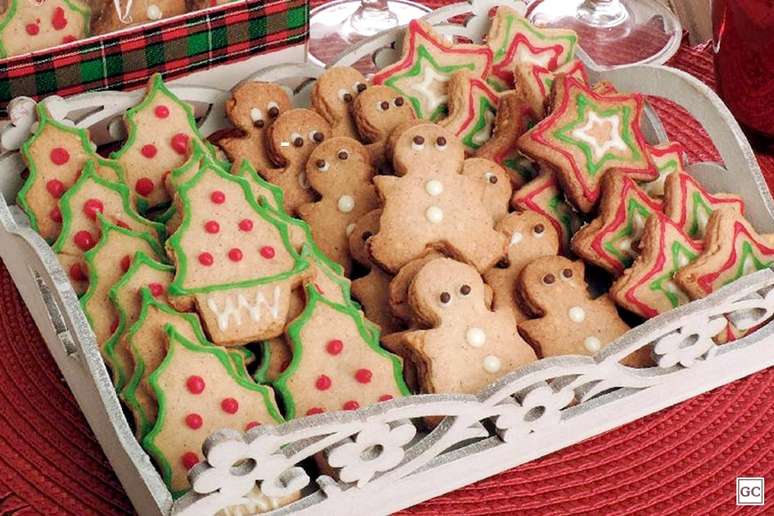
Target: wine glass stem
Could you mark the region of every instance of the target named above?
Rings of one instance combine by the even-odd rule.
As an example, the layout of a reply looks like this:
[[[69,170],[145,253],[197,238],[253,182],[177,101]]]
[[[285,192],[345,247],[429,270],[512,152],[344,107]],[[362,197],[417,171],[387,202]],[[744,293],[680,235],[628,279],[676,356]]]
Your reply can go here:
[[[620,0],[585,0],[578,10],[577,17],[588,24],[597,27],[608,28],[618,25],[628,18],[628,12],[626,8]]]
[[[361,6],[363,9],[380,10],[388,10],[388,5],[387,0],[361,0]]]

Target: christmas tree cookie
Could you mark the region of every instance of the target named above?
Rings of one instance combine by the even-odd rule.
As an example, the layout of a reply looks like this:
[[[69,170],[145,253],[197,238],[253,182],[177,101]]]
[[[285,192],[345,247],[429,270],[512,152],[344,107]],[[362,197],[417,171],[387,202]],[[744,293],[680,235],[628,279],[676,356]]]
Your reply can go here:
[[[118,31],[134,25],[147,24],[163,19],[184,14],[189,11],[185,0],[138,0],[119,4],[108,5],[103,9],[101,14],[94,24],[94,34],[106,34]]]
[[[658,213],[650,217],[645,224],[640,243],[641,252],[630,268],[612,285],[609,294],[616,304],[642,317],[651,318],[677,307],[690,301],[689,297],[677,284],[674,280],[675,273],[695,260],[703,250],[702,242],[692,240],[673,222],[662,214]]]
[[[137,206],[143,211],[168,203],[171,199],[164,185],[165,174],[184,164],[189,155],[191,141],[195,141],[205,148],[209,148],[199,133],[192,108],[186,103],[181,101],[165,86],[159,74],[155,74],[148,82],[147,92],[142,102],[126,112],[125,120],[128,130],[128,137],[122,148],[111,156],[125,168],[127,184],[137,196]]]
[[[598,266],[617,276],[630,266],[637,255],[636,245],[642,234],[646,222],[651,215],[662,212],[661,203],[651,198],[637,186],[636,182],[625,176],[609,174],[602,181],[602,194],[598,217],[578,231],[572,241],[572,250],[587,262]]]
[[[292,345],[293,358],[289,366],[274,384],[282,399],[287,419],[334,410],[353,410],[409,393],[403,381],[400,359],[379,347],[378,332],[374,333],[362,314],[354,305],[334,303],[319,293],[313,285],[308,285],[306,289],[307,303],[303,313],[287,327],[287,336]]]
[[[96,337],[97,344],[101,349],[113,333],[117,322],[118,314],[109,299],[109,291],[129,269],[136,252],[141,252],[160,261],[166,261],[165,253],[156,238],[147,233],[141,233],[122,228],[106,221],[102,216],[98,214],[101,238],[94,247],[85,253],[84,258],[88,275],[88,289],[79,302]]]
[[[90,140],[87,131],[67,125],[52,118],[45,103],[37,104],[38,126],[34,133],[22,146],[21,154],[28,168],[28,175],[17,197],[17,203],[25,212],[29,218],[31,227],[39,233],[49,243],[54,241],[58,235],[61,227],[62,217],[58,204],[59,199],[77,180],[87,161],[94,160],[98,175],[108,180],[118,182],[123,179],[123,172],[118,163],[100,158],[95,151],[95,146]]]
[[[220,345],[239,345],[280,335],[286,323],[291,290],[309,273],[309,265],[293,247],[286,222],[255,200],[248,182],[225,171],[208,158],[193,178],[179,187],[175,200],[176,209],[183,215],[180,227],[167,241],[167,250],[178,268],[170,291],[172,305],[178,308],[183,304],[193,303],[211,340]]]
[[[148,380],[158,402],[157,419],[152,430],[143,440],[143,445],[159,465],[164,480],[174,496],[178,496],[190,487],[186,473],[201,460],[202,445],[210,434],[219,429],[246,431],[260,424],[277,424],[283,421],[275,403],[272,390],[243,377],[233,365],[227,353],[221,348],[199,344],[186,338],[171,326],[167,326],[168,344],[165,358]]]
[[[85,38],[89,34],[91,11],[88,4],[79,0],[48,0],[41,2],[25,0],[9,0],[5,12],[0,20],[0,58],[24,54],[38,50],[46,49]]]
[[[602,177],[610,171],[617,174],[625,174],[636,180],[649,181],[658,178],[658,173],[646,149],[646,143],[640,127],[645,100],[639,94],[602,96],[593,92],[587,85],[571,77],[559,76],[554,85],[554,108],[550,115],[518,139],[519,148],[530,157],[553,168],[567,198],[583,213],[591,212],[599,200]]]
[[[664,210],[667,216],[675,222],[690,238],[701,239],[705,237],[705,229],[712,211],[722,207],[729,207],[737,211],[740,215],[744,215],[744,201],[738,196],[731,194],[711,194],[704,189],[700,183],[687,173],[673,174],[666,178],[664,188]]]
[[[147,233],[162,242],[165,236],[165,231],[163,226],[143,218],[132,208],[128,190],[125,185],[103,179],[96,172],[93,161],[88,161],[79,179],[62,197],[59,204],[62,216],[62,229],[52,248],[58,256],[65,271],[69,275],[76,293],[82,294],[86,291],[88,277],[83,261],[84,254],[95,246],[100,238],[100,225],[98,214],[114,225],[140,233]]]
[[[446,111],[448,82],[452,74],[459,70],[467,70],[477,77],[484,78],[488,76],[492,65],[492,52],[486,45],[478,45],[449,43],[444,38],[432,31],[429,25],[421,21],[412,20],[406,29],[402,49],[402,57],[395,63],[377,72],[372,79],[373,84],[390,86],[411,103],[418,118],[436,120],[442,118]]]
[[[513,9],[499,5],[486,38],[487,44],[492,50],[494,59],[491,74],[487,79],[499,92],[514,88],[513,71],[514,67],[530,67],[539,66],[552,72],[573,60],[577,43],[577,36],[572,30],[537,28]]]
[[[498,107],[499,95],[482,79],[465,70],[460,70],[451,75],[448,85],[448,117],[438,123],[449,130],[462,141],[468,151],[474,152],[490,139]]]
[[[685,150],[681,143],[674,142],[650,147],[648,150],[658,171],[659,175],[656,180],[640,184],[640,188],[652,197],[661,198],[665,195],[665,184],[667,177],[673,174],[678,174],[685,173],[684,164],[684,158]]]

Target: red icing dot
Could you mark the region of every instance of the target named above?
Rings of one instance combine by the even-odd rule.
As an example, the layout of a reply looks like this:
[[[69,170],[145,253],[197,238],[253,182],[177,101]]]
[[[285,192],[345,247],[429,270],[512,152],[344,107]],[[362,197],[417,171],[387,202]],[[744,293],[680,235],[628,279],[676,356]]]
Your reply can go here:
[[[329,341],[326,345],[326,350],[329,354],[334,355],[338,355],[343,349],[343,342],[338,339],[334,339]]]
[[[186,425],[190,428],[195,430],[201,427],[203,423],[203,419],[201,415],[195,413],[191,413],[186,416],[185,421]]]
[[[243,219],[239,224],[239,228],[241,231],[248,232],[252,230],[253,228],[253,223],[251,220],[247,219]]]
[[[342,407],[345,410],[356,410],[360,407],[359,403],[353,400],[352,400],[345,402]]]
[[[69,161],[70,157],[69,152],[65,149],[61,147],[57,147],[52,149],[50,153],[50,158],[53,163],[57,165],[63,165]]]
[[[25,29],[28,34],[33,36],[38,34],[40,29],[38,25],[34,23],[29,23],[31,24],[26,25]]]
[[[260,250],[260,252],[261,256],[267,259],[272,259],[275,255],[275,251],[273,247],[269,246],[263,246]]]
[[[322,413],[325,411],[321,408],[317,407],[314,407],[307,410],[306,415],[309,416]]]
[[[211,253],[207,252],[202,252],[204,253],[199,254],[198,259],[201,264],[205,266],[210,266],[214,263],[214,259]]]
[[[80,264],[74,264],[70,267],[69,272],[70,278],[76,281],[84,281],[87,279],[87,275]]]
[[[215,191],[211,194],[210,198],[213,203],[217,204],[221,204],[225,202],[225,194],[221,191]]]
[[[46,184],[46,188],[50,195],[55,198],[61,198],[65,191],[65,186],[61,181],[56,179],[51,179]]]
[[[388,394],[383,394],[385,395],[381,395],[378,399],[381,403],[382,402],[388,401],[393,399],[393,396]]]
[[[163,294],[165,290],[164,286],[158,283],[152,283],[148,286],[149,288],[151,293],[154,297],[158,297],[162,295]]]
[[[124,272],[128,271],[131,265],[131,257],[127,255],[122,258],[120,264],[121,268]]]
[[[181,457],[181,461],[186,470],[189,470],[195,466],[199,463],[199,457],[195,453],[191,452],[185,452]]]
[[[84,213],[88,218],[92,220],[96,220],[97,213],[104,213],[104,206],[102,202],[97,199],[88,199],[84,204],[82,209]]]
[[[221,407],[223,411],[230,414],[234,414],[238,411],[239,407],[238,401],[233,398],[224,398],[221,403]]]
[[[76,41],[77,39],[75,36],[71,35],[67,35],[63,37],[62,42],[64,44],[70,43]]]
[[[115,223],[118,227],[129,230],[130,229],[131,229],[127,223],[121,220],[117,220]]]
[[[118,330],[119,324],[119,319],[115,318],[111,324],[110,332],[113,334]]]
[[[371,370],[365,368],[361,368],[356,371],[355,375],[355,379],[360,383],[366,384],[370,382],[373,376]]]
[[[73,238],[74,242],[81,250],[86,251],[90,250],[96,244],[94,237],[89,232],[84,230],[76,233]]]
[[[62,215],[60,210],[57,206],[50,211],[49,215],[52,221],[56,222],[57,223],[61,223],[62,221]]]
[[[189,138],[187,134],[179,133],[174,135],[171,141],[171,146],[174,151],[181,155],[187,154],[188,148],[188,144]]]
[[[187,389],[194,394],[198,394],[202,393],[205,388],[205,382],[203,378],[197,375],[189,376],[186,382]]]
[[[155,157],[157,153],[157,149],[155,145],[151,144],[145,144],[141,149],[141,154],[146,158],[150,159]]]
[[[53,28],[56,30],[62,30],[67,26],[68,22],[65,13],[64,9],[61,7],[56,7],[53,14],[51,23]]]
[[[332,384],[331,380],[328,376],[324,375],[320,375],[317,379],[315,383],[315,387],[319,390],[326,390],[330,388]]]
[[[243,254],[241,250],[237,248],[231,248],[233,249],[229,250],[228,255],[229,259],[235,262],[241,261],[243,257]]]
[[[164,105],[159,105],[155,107],[154,111],[155,117],[163,119],[168,117],[170,112],[168,107]]]
[[[248,423],[247,423],[245,427],[245,431],[248,431],[258,426],[261,426],[261,423],[257,421],[252,421]]]
[[[155,187],[153,181],[146,177],[138,180],[135,185],[135,189],[138,194],[142,196],[147,196],[151,194]]]
[[[213,234],[218,233],[220,229],[219,223],[213,220],[209,220],[211,221],[206,222],[204,227],[205,227],[206,232]]]

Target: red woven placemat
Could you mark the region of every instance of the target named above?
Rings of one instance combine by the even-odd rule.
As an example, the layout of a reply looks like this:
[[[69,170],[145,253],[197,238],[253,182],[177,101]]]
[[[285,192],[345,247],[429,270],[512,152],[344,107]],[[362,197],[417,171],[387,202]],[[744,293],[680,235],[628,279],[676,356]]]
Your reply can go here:
[[[732,514],[743,509],[734,506],[736,476],[769,476],[774,466],[774,397],[770,396],[774,375],[772,368],[536,461],[430,501],[406,511],[412,514],[557,514],[578,513],[601,514],[690,514],[699,513]],[[133,510],[47,350],[4,267],[0,266],[0,514],[128,514]],[[678,111],[670,110],[665,119],[670,135],[687,145],[692,160],[714,159],[715,150],[695,124]],[[672,63],[710,82],[713,67],[707,50],[683,48]],[[774,184],[774,157],[760,156],[770,185]],[[746,514],[764,513],[765,508],[744,508]]]

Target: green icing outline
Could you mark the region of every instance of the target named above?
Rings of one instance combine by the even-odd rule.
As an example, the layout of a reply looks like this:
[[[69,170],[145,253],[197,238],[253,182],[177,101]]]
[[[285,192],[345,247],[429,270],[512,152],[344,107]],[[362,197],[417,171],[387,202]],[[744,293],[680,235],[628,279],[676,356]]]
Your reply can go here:
[[[260,343],[261,349],[260,353],[261,361],[252,378],[257,382],[261,384],[271,385],[273,383],[268,380],[267,375],[271,358],[271,347],[267,341],[263,341]]]
[[[0,58],[4,58],[9,57],[2,38],[3,32],[7,26],[13,19],[18,8],[18,4],[19,0],[11,0],[11,3],[2,19],[0,21]],[[66,6],[74,12],[82,16],[84,23],[82,38],[87,38],[90,34],[90,24],[92,13],[87,5],[79,6],[68,0],[62,0]]]
[[[124,182],[124,172],[122,166],[117,161],[104,159],[95,152],[87,131],[73,126],[66,125],[54,119],[44,103],[39,103],[36,107],[38,122],[38,126],[34,134],[23,143],[20,150],[28,169],[28,176],[17,195],[17,203],[27,215],[31,228],[39,233],[38,220],[27,200],[28,193],[39,176],[37,165],[31,156],[31,147],[42,135],[47,126],[51,126],[58,130],[74,135],[80,139],[82,148],[89,157],[86,164],[91,160],[96,160],[100,167],[112,169],[115,173],[118,182]]]
[[[159,407],[156,423],[153,428],[142,440],[142,444],[145,449],[155,460],[161,470],[162,477],[175,499],[187,491],[173,491],[171,487],[172,473],[172,467],[166,457],[156,445],[155,440],[165,424],[167,408],[167,400],[166,395],[159,385],[159,380],[174,359],[176,346],[182,346],[188,350],[194,352],[208,353],[216,357],[232,379],[239,385],[248,390],[259,393],[263,397],[265,407],[269,415],[278,425],[285,421],[279,412],[269,387],[255,383],[234,372],[233,364],[224,350],[216,346],[205,346],[191,342],[177,332],[171,325],[167,324],[165,330],[169,338],[169,346],[166,356],[158,368],[150,376],[148,380],[151,387],[156,394]]]
[[[483,130],[486,126],[486,113],[491,112],[495,117],[498,109],[489,100],[485,95],[481,94],[479,100],[479,105],[480,115],[473,127],[468,130],[462,138],[463,144],[473,149],[479,149],[484,143],[478,144],[472,141],[474,136]]]
[[[633,232],[634,212],[639,213],[643,221],[643,225],[654,212],[645,205],[632,196],[628,201],[626,212],[626,225],[608,240],[604,241],[603,245],[603,249],[607,251],[611,257],[618,261],[622,265],[624,269],[628,268],[635,260],[637,253],[633,251],[633,255],[625,255],[615,244],[628,237],[633,236]]]
[[[663,287],[664,283],[673,279],[676,272],[681,269],[679,262],[679,257],[683,255],[687,256],[690,264],[701,254],[697,252],[691,252],[689,247],[678,241],[674,241],[671,246],[671,254],[670,267],[659,277],[655,279],[648,284],[648,290],[653,292],[660,293],[666,297],[674,309],[680,305],[679,296]]]
[[[721,287],[729,284],[748,274],[744,270],[746,261],[751,258],[754,264],[755,270],[758,271],[771,266],[774,260],[766,262],[761,260],[757,257],[752,245],[747,239],[742,242],[742,255],[738,266],[734,276],[722,284]]]
[[[362,340],[376,353],[392,362],[394,379],[400,393],[405,396],[411,395],[404,381],[402,364],[398,357],[382,348],[379,344],[378,333],[374,336],[365,323],[365,316],[352,305],[342,305],[334,303],[318,293],[314,285],[307,285],[305,289],[307,302],[304,310],[301,315],[288,326],[286,333],[290,340],[292,351],[292,357],[289,365],[273,384],[283,401],[286,414],[286,419],[290,420],[296,417],[295,401],[287,385],[288,380],[294,375],[300,363],[304,345],[300,339],[300,333],[313,315],[318,303],[322,303],[337,311],[346,315],[354,321]]]

